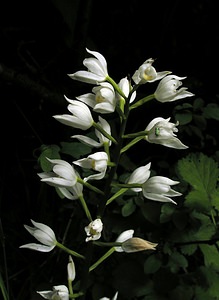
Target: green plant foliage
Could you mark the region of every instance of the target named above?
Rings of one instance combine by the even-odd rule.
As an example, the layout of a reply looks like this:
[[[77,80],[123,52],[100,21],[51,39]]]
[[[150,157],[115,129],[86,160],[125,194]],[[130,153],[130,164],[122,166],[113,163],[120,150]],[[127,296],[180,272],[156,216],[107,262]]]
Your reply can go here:
[[[88,146],[82,143],[76,142],[61,142],[61,151],[63,154],[67,154],[75,158],[75,159],[79,159],[81,156],[86,155],[90,153],[91,153],[91,148]]]
[[[189,183],[192,189],[186,196],[185,206],[192,208],[196,207],[195,208],[200,211],[204,212],[208,212],[212,207],[212,198],[215,193],[219,172],[218,164],[211,158],[201,153],[199,154],[190,154],[186,157],[182,159],[178,162],[178,166],[179,172],[182,177],[185,181]]]
[[[46,146],[47,145],[42,145],[41,148],[41,154],[40,154],[38,159],[40,166],[44,172],[48,172],[51,171],[51,164],[48,160],[47,158],[52,159],[59,159],[60,157],[60,153],[59,155],[60,149],[61,148],[56,145],[52,145]]]

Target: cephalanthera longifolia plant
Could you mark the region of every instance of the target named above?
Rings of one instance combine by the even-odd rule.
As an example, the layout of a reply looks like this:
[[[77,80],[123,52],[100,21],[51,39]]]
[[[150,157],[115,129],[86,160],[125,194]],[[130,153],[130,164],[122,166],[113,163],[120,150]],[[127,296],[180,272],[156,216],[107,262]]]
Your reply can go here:
[[[134,233],[132,228],[123,229],[113,241],[104,235],[105,228],[104,219],[105,213],[112,203],[116,205],[118,199],[124,195],[137,195],[152,201],[167,202],[177,206],[177,201],[172,199],[182,194],[173,188],[180,182],[169,178],[151,174],[151,161],[134,169],[123,181],[122,176],[118,175],[118,169],[123,155],[128,153],[128,150],[142,140],[150,143],[159,144],[169,148],[184,149],[189,148],[177,138],[178,122],[172,123],[170,117],[166,118],[159,116],[151,120],[142,131],[134,133],[126,133],[130,113],[152,99],[162,103],[166,103],[194,95],[185,87],[181,87],[184,77],[172,75],[170,71],[157,72],[153,65],[154,61],[152,58],[146,60],[135,72],[131,78],[125,77],[117,83],[108,73],[107,63],[103,55],[97,52],[86,49],[92,57],[84,59],[83,63],[87,70],[77,72],[73,74],[69,74],[70,78],[93,85],[91,92],[79,96],[72,100],[64,96],[68,104],[67,108],[69,113],[53,116],[56,120],[65,125],[93,134],[73,135],[72,138],[78,140],[81,144],[89,146],[91,150],[88,156],[80,158],[70,162],[57,158],[46,157],[51,169],[38,174],[42,182],[55,187],[59,195],[70,200],[79,202],[87,219],[87,223],[81,233],[82,241],[78,244],[76,249],[69,248],[58,240],[53,230],[47,225],[31,220],[33,227],[25,225],[26,230],[37,239],[39,243],[31,243],[23,245],[19,248],[27,248],[42,252],[49,252],[57,248],[69,253],[69,261],[67,265],[67,283],[53,286],[50,290],[36,292],[46,299],[73,299],[78,298],[85,299],[86,291],[89,287],[89,275],[97,268],[111,255],[116,252],[131,253],[141,251],[156,251],[159,240],[146,240]],[[159,82],[154,92],[139,99],[137,90],[142,86],[155,81]],[[77,260],[77,265],[81,264],[85,271],[80,273],[86,278],[77,278],[79,275],[74,265]],[[95,250],[100,247],[106,249],[100,257],[94,261]],[[119,298],[119,291],[112,291],[114,300]],[[109,114],[113,114],[113,118],[108,118]],[[95,199],[94,204],[91,199]]]

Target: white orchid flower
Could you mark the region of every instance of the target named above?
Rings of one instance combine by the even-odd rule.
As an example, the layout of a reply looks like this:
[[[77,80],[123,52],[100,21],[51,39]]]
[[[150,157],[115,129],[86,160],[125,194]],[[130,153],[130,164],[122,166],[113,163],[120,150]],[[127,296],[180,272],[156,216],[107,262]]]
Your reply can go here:
[[[150,175],[150,171],[151,163],[146,164],[148,165],[142,166],[140,167],[135,170],[130,176],[127,182],[129,184],[135,184],[133,183],[141,184],[145,183],[148,179]],[[143,189],[141,188],[131,188],[132,190],[136,192],[139,192]]]
[[[170,118],[165,119],[161,117],[157,117],[150,122],[146,128],[145,131],[147,131],[147,135],[145,137],[146,140],[151,143],[160,144],[167,147],[179,149],[186,149],[189,147],[185,145],[177,138],[175,133],[179,130],[175,127],[179,125],[179,122],[173,123],[169,122]]]
[[[99,173],[93,174],[91,175],[85,178],[84,177],[84,181],[93,180],[98,180],[102,179],[105,175],[107,168],[108,156],[106,152],[100,151],[102,152],[97,152],[88,156],[87,158],[83,158],[73,162],[75,164],[83,168],[93,169],[94,170],[98,172]]]
[[[156,70],[152,65],[154,61],[155,60],[151,58],[147,60],[139,67],[138,71],[137,69],[132,77],[132,78],[136,85],[137,84],[143,84],[147,82],[153,82],[157,80],[159,80],[168,74],[172,73],[168,71],[158,72]]]
[[[85,231],[87,235],[86,242],[93,240],[97,240],[101,237],[101,233],[103,228],[103,224],[101,220],[101,219],[98,218],[93,221],[89,223],[89,225],[85,227]]]
[[[86,104],[80,101],[76,100],[72,100],[64,96],[69,103],[70,103],[67,108],[71,113],[72,115],[69,114],[57,115],[52,116],[61,123],[65,125],[84,130],[88,129],[93,125],[94,121],[93,119],[90,111]]]
[[[79,198],[83,193],[83,186],[81,183],[77,182],[77,178],[79,178],[80,177],[77,171],[74,170],[74,167],[67,162],[63,160],[57,159],[48,159],[53,165],[53,172],[46,172],[38,173],[38,175],[41,179],[41,181],[46,183],[57,188],[63,196],[67,198],[67,199],[74,200]]]
[[[178,89],[182,84],[181,80],[185,79],[187,77],[181,77],[174,75],[168,75],[160,81],[154,94],[154,96],[158,101],[163,103],[175,101],[183,98],[188,97],[194,96],[194,94],[190,92],[188,92],[186,87],[181,87],[183,88]]]
[[[117,300],[118,294],[118,293],[117,291],[112,299],[113,300]],[[98,300],[109,300],[111,299],[107,297],[103,297]]]
[[[70,200],[75,200],[79,198],[79,197],[83,195],[83,185],[81,183],[77,182],[76,183],[74,186],[68,187],[57,187],[57,188],[64,197]],[[78,173],[78,172],[75,171],[76,174],[78,178],[80,177]]]
[[[31,227],[27,225],[24,225],[25,229],[32,235],[40,242],[43,244],[41,244],[31,243],[20,246],[20,248],[29,248],[29,249],[38,251],[43,252],[49,252],[54,249],[57,243],[57,241],[55,235],[55,234],[52,229],[48,226],[44,224],[36,222],[32,220],[31,221],[34,226],[35,227]]]
[[[142,191],[145,198],[156,201],[163,202],[170,202],[176,204],[178,204],[174,201],[169,197],[174,197],[182,195],[182,194],[172,189],[170,186],[175,185],[180,183],[178,181],[174,181],[166,177],[160,176],[154,176],[150,178],[142,185]]]
[[[69,293],[68,288],[64,285],[59,285],[57,286],[53,286],[53,287],[52,291],[38,291],[36,292],[44,298],[44,299],[57,300],[69,300]]]
[[[85,103],[89,106],[93,108],[94,111],[100,113],[104,114],[111,113],[115,111],[116,104],[116,100],[115,93],[113,86],[109,83],[108,82],[104,82],[99,84],[99,86],[94,87],[92,90],[93,93],[88,93],[77,97],[75,98]]]
[[[127,240],[128,240],[133,237],[134,231],[133,229],[129,229],[129,230],[124,231],[120,234],[116,240],[116,242],[122,243],[126,241]],[[115,247],[114,247],[116,252],[124,252],[123,248],[121,247],[123,246],[117,246]]]
[[[103,55],[102,56],[99,52],[93,51],[92,51],[86,48],[86,51],[94,56],[96,58],[92,58],[94,57],[84,59],[83,63],[86,68],[87,66],[88,71],[76,71],[78,72],[71,74],[67,74],[71,77],[70,78],[83,82],[94,84],[105,81],[108,75],[107,64],[107,63]]]
[[[77,175],[74,169],[74,167],[67,162],[63,160],[57,159],[48,159],[49,162],[52,163],[53,167],[53,169],[52,167],[53,172],[46,172],[38,173],[39,178],[40,177],[42,182],[46,182],[48,184],[52,186],[59,187],[72,187],[76,184],[77,180]]]
[[[118,85],[119,87],[122,91],[126,97],[128,97],[131,91],[132,86],[131,88],[130,83],[127,78],[127,77],[121,79]],[[131,103],[135,100],[136,96],[136,92],[135,90],[132,94],[129,102]],[[117,93],[117,97],[120,99],[123,97]]]
[[[112,142],[102,134],[96,129],[95,128],[95,133],[99,140],[99,142],[89,137],[82,135],[73,135],[72,138],[76,138],[77,139],[81,142],[91,147],[95,147],[98,148],[102,146],[106,143],[108,143],[109,147],[112,143]],[[111,134],[111,129],[109,124],[106,120],[99,116],[99,122],[96,124],[99,124],[110,136]]]

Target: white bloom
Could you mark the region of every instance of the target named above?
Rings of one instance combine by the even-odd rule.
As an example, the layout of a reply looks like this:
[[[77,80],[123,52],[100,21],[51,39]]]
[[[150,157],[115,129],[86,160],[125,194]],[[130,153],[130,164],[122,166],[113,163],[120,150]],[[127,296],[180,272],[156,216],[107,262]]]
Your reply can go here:
[[[167,71],[160,72],[156,72],[156,70],[152,65],[154,61],[155,60],[151,58],[147,60],[139,67],[138,71],[137,69],[132,77],[132,78],[136,85],[137,84],[143,84],[147,82],[153,82],[157,80],[159,80],[171,72]]]
[[[88,226],[85,227],[85,231],[87,235],[86,242],[93,240],[97,240],[101,237],[101,233],[103,228],[103,224],[101,220],[102,219],[95,219],[94,221],[90,222]]]
[[[181,87],[183,88],[178,89],[182,84],[181,80],[185,79],[187,77],[181,77],[173,75],[168,75],[160,81],[154,94],[155,98],[160,102],[164,103],[165,102],[170,102],[187,97],[195,96],[194,95],[194,94],[190,92],[188,92],[186,87]]]
[[[156,176],[149,178],[142,186],[142,191],[145,198],[156,201],[165,202],[170,202],[176,204],[176,202],[169,197],[173,197],[182,195],[182,194],[172,189],[170,186],[175,185],[180,183],[178,181],[174,181],[166,177],[160,176]]]
[[[117,300],[118,294],[118,293],[117,291],[112,299],[113,300]],[[98,300],[110,300],[110,298],[104,297],[103,297]]]
[[[175,133],[179,130],[175,127],[179,125],[178,121],[176,124],[169,122],[170,118],[165,119],[161,117],[156,117],[158,118],[153,119],[148,125],[145,130],[146,131],[148,132],[145,138],[147,141],[151,143],[160,144],[167,147],[179,149],[185,149],[189,147],[185,145],[177,138]]]
[[[127,240],[128,240],[133,237],[134,231],[133,229],[129,229],[131,230],[127,230],[121,233],[116,240],[116,242],[122,243],[126,241]],[[114,247],[115,249],[115,251],[120,252],[124,252],[124,249],[123,251],[122,246],[118,246]]]
[[[37,293],[41,295],[43,298],[53,300],[69,300],[69,295],[68,288],[64,285],[59,285],[57,286],[53,286],[53,290],[51,291],[37,291]]]
[[[76,161],[72,162],[77,165],[78,165],[83,168],[93,169],[94,170],[98,172],[98,173],[91,175],[85,178],[84,177],[84,181],[93,180],[98,180],[102,179],[105,175],[107,168],[108,156],[105,151],[104,153],[103,151],[101,152],[97,152],[88,156],[87,158],[80,159]]]
[[[95,128],[95,133],[99,140],[99,142],[98,142],[91,138],[83,135],[75,135],[71,137],[77,139],[83,143],[89,146],[98,148],[102,146],[106,143],[110,144],[109,145],[109,147],[112,143],[111,141],[102,134],[96,129]],[[111,129],[109,124],[106,120],[99,116],[99,122],[96,124],[99,124],[104,130],[105,131],[110,135],[111,135]]]
[[[77,182],[76,183],[74,186],[70,187],[57,187],[57,188],[63,196],[70,200],[74,200],[78,199],[82,194],[83,196],[83,185],[81,183]]]
[[[77,175],[74,169],[74,167],[67,162],[63,160],[57,159],[48,159],[53,165],[53,169],[52,167],[53,172],[46,172],[38,173],[38,175],[41,179],[42,182],[46,182],[48,184],[52,186],[59,187],[72,187],[76,184],[77,180]]]
[[[72,282],[75,278],[76,274],[75,269],[75,265],[73,260],[70,254],[69,256],[69,261],[67,265],[67,269],[68,279],[69,280]]]
[[[107,113],[111,113],[115,111],[116,103],[115,92],[113,87],[110,83],[106,82],[102,82],[104,83],[100,83],[100,85],[93,88],[92,90],[93,94],[89,93],[76,97],[79,100],[85,103],[89,106],[93,108],[94,111],[105,114]]]
[[[88,71],[79,71],[75,73],[71,74],[69,74],[70,78],[80,81],[88,83],[94,84],[105,81],[107,76],[108,76],[107,63],[104,57],[99,52],[88,50],[86,47],[86,51],[94,56],[96,58],[88,58],[84,59],[83,63],[86,68],[87,66]]]
[[[44,224],[36,222],[32,220],[31,221],[34,226],[35,227],[31,227],[27,225],[24,225],[25,229],[32,235],[40,242],[43,244],[41,244],[31,243],[20,246],[20,248],[29,248],[29,249],[38,251],[43,252],[48,252],[52,250],[53,250],[56,245],[57,241],[54,233],[52,229],[48,226]]]
[[[58,115],[54,115],[53,117],[60,122],[66,125],[71,127],[80,129],[85,130],[89,129],[93,124],[94,120],[93,119],[90,111],[86,104],[82,102],[77,100],[73,100],[69,99],[65,96],[66,100],[70,103],[67,108],[71,113],[73,115],[68,114]]]
[[[41,181],[46,183],[52,186],[54,186],[59,190],[62,195],[68,199],[73,200],[78,199],[81,194],[82,196],[83,190],[83,185],[77,182],[77,179],[79,176],[78,172],[75,171],[73,166],[71,165],[67,162],[62,160],[56,159],[48,159],[53,165],[53,172],[46,172],[38,173],[38,175],[41,179]]]
[[[150,169],[151,163],[148,163],[147,165],[137,168],[130,176],[127,182],[129,184],[135,184],[133,183],[141,184],[145,183],[148,179],[150,175]],[[141,188],[131,188],[132,190],[136,192],[139,192],[143,189]]]
[[[126,97],[128,97],[132,87],[131,88],[130,83],[127,78],[127,77],[121,79],[118,85],[119,87],[122,91]],[[136,97],[136,91],[134,91],[131,96],[130,101],[131,104],[135,99]],[[123,97],[117,93],[117,96],[119,99]]]

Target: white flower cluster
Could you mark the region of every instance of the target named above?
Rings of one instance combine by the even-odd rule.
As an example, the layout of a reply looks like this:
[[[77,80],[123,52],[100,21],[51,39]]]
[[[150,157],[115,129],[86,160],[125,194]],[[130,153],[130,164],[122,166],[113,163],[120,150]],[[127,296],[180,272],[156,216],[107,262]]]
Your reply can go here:
[[[116,112],[118,113],[120,124],[126,125],[127,111],[137,107],[149,100],[154,99],[162,103],[175,101],[187,97],[194,96],[184,87],[179,88],[182,84],[181,80],[187,78],[171,75],[170,71],[157,72],[153,65],[154,61],[152,58],[146,60],[135,72],[132,77],[132,81],[123,77],[117,84],[109,75],[106,60],[100,53],[86,49],[86,51],[94,57],[84,59],[83,63],[87,70],[79,71],[69,75],[72,79],[95,85],[91,92],[78,96],[73,100],[64,95],[68,103],[67,107],[69,114],[56,115],[52,116],[62,124],[85,131],[93,127],[97,138],[93,139],[85,135],[78,134],[71,137],[93,148],[103,148],[71,163],[60,159],[48,159],[52,167],[52,171],[39,173],[41,181],[57,188],[60,193],[68,199],[73,200],[80,199],[90,223],[85,227],[86,242],[95,241],[101,238],[103,224],[100,216],[92,219],[83,196],[83,186],[103,194],[104,193],[89,183],[90,181],[103,179],[111,168],[116,167],[116,162],[111,161],[110,146],[122,146],[121,139],[134,136],[133,134],[125,135],[125,125],[121,136],[113,134],[110,123],[99,114],[105,115]],[[177,203],[171,199],[182,194],[171,188],[180,182],[161,176],[150,176],[151,162],[146,165],[136,168],[131,174],[126,183],[128,187],[137,193],[142,193],[145,198],[155,201]],[[178,122],[172,124],[169,118],[156,117],[150,122],[139,136],[149,142],[177,149],[184,149],[189,148],[176,137]],[[29,233],[35,237],[41,244],[31,243],[20,247],[44,252],[50,252],[57,246],[76,256],[84,257],[58,243],[52,229],[46,225],[30,220],[35,227],[25,226]],[[157,244],[149,242],[133,236],[134,230],[126,230],[116,240],[116,245],[113,249],[118,252],[134,252],[148,249],[155,250]],[[65,285],[53,286],[53,291],[46,291],[38,292],[44,299],[69,299],[69,291]],[[137,90],[142,84],[160,81],[154,93],[147,98],[137,100]],[[75,277],[75,270],[73,261],[71,258],[68,265],[68,280],[73,281]],[[82,179],[77,168],[90,169],[92,174]],[[129,147],[118,150],[118,156]],[[112,199],[117,198],[112,196],[110,202],[106,200],[105,205],[110,203]],[[92,115],[97,115],[97,123]],[[117,299],[118,291],[112,299]],[[134,145],[136,139],[129,144]]]

